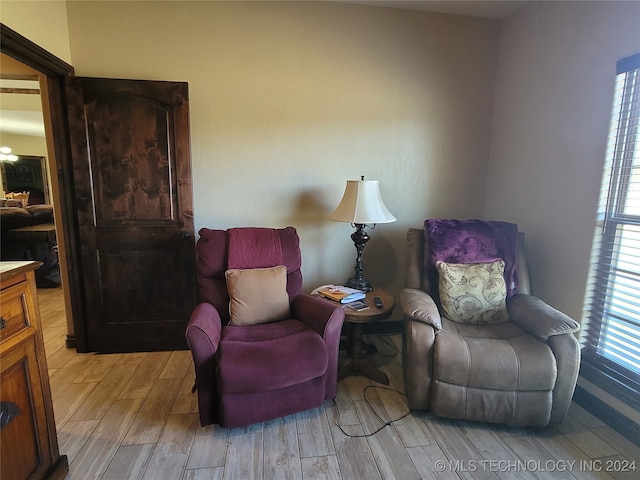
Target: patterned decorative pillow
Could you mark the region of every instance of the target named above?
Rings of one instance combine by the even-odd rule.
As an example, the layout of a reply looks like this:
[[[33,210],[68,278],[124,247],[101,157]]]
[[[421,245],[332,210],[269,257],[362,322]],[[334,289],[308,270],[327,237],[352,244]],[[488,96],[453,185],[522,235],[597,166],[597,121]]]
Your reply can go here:
[[[506,286],[503,275],[505,264],[501,259],[488,263],[462,264],[447,263],[442,261],[435,263],[439,273],[439,295],[444,317],[457,323],[474,324],[495,324],[504,322],[508,320],[508,315],[506,307]]]
[[[229,308],[230,316],[230,325],[242,326],[253,325],[286,319],[290,317],[289,298],[286,288],[287,267],[283,265],[269,268],[243,269],[230,269],[225,272],[228,293],[230,298]]]

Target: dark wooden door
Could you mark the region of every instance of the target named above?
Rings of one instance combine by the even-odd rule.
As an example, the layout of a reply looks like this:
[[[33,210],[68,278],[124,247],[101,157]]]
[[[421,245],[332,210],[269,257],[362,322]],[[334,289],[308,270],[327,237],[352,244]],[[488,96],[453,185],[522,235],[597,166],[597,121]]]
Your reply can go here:
[[[195,304],[195,255],[190,150],[188,92],[187,83],[69,77],[66,84],[76,206],[80,243],[85,312],[84,331],[88,351],[106,352],[156,351],[187,348],[184,333],[187,320]]]

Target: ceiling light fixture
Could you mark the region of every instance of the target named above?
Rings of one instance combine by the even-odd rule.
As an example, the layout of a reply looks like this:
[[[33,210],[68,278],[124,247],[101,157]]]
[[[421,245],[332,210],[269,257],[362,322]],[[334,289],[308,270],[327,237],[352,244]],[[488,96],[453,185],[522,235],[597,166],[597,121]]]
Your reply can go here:
[[[11,153],[12,149],[11,148],[6,146],[2,146],[1,148],[0,146],[0,161],[7,162],[16,162],[20,158],[16,155]]]

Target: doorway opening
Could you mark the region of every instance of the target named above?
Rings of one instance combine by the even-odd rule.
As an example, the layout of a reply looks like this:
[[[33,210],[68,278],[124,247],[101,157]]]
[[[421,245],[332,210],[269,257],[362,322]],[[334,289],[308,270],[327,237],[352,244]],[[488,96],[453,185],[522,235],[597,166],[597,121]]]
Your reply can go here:
[[[56,160],[64,157],[67,150],[63,127],[64,122],[59,121],[62,115],[60,92],[64,76],[74,72],[71,67],[5,26],[1,25],[0,59],[2,66],[0,90],[3,130],[0,134],[0,143],[6,143],[18,157],[23,156],[27,158],[40,157],[42,179],[44,188],[41,195],[45,205],[50,205],[53,217],[48,231],[43,234],[52,237],[56,247],[54,252],[58,266],[58,283],[61,287],[66,312],[67,348],[76,348],[74,316],[79,310],[78,297],[73,291],[78,281],[70,277],[69,272],[73,270],[65,240],[69,238],[65,225],[71,217],[72,207],[69,203],[67,191],[61,185],[64,181],[64,173]],[[6,190],[4,181],[8,182],[5,168],[2,189],[2,196]],[[26,180],[26,171],[22,171],[21,179]],[[37,238],[38,233],[30,236]],[[12,125],[13,131],[8,131]]]

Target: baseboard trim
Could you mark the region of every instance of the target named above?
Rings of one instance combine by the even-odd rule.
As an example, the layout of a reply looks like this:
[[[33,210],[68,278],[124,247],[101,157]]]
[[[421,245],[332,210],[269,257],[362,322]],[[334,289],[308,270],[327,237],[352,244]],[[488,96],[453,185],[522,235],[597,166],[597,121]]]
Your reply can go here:
[[[626,417],[586,390],[579,385],[577,385],[574,393],[573,400],[626,438],[635,445],[640,446],[640,426]]]
[[[604,364],[596,363],[583,356],[580,367],[580,377],[602,390],[607,392],[626,405],[636,411],[640,412],[640,385],[633,379],[623,375]]]

